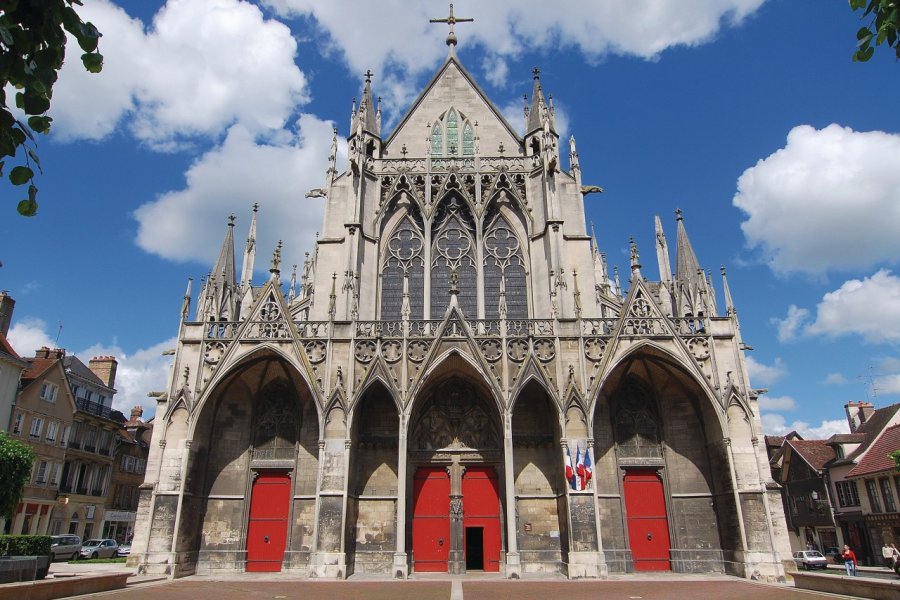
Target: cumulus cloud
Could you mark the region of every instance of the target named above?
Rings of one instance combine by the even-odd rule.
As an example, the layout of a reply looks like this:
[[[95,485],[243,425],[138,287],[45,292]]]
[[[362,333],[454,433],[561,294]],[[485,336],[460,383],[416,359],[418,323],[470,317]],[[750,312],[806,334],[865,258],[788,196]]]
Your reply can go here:
[[[879,394],[892,394],[890,395],[900,394],[900,373],[895,373],[876,377],[874,380],[874,386]]]
[[[847,383],[847,379],[842,374],[837,372],[833,372],[828,374],[820,383],[827,385],[839,385]]]
[[[733,203],[749,217],[741,225],[749,247],[759,250],[770,268],[777,274],[804,273],[820,276],[830,270],[847,270],[870,267],[881,262],[896,262],[900,253],[900,149],[900,135],[881,132],[859,132],[834,124],[820,130],[804,125],[793,128],[788,135],[786,146],[760,161],[740,175]]]
[[[807,333],[837,337],[847,335],[858,335],[867,341],[875,343],[900,343],[900,330],[897,326],[900,321],[900,277],[892,275],[890,271],[882,269],[872,276],[861,280],[855,279],[847,281],[838,289],[825,295],[817,307],[816,318],[806,329]]]
[[[746,362],[748,371],[750,378],[754,385],[771,385],[784,377],[787,373],[787,369],[780,357],[776,358],[773,365],[766,365],[758,361],[751,356],[746,356]]]
[[[323,185],[332,135],[332,124],[305,114],[298,123],[299,132],[294,139],[269,143],[258,143],[247,129],[237,125],[232,127],[221,145],[198,159],[186,173],[186,188],[168,192],[140,206],[134,213],[139,224],[137,244],[146,251],[174,260],[193,259],[211,265],[218,253],[226,228],[226,216],[231,213],[244,218],[243,224],[249,223],[250,207],[255,202],[259,202],[258,225],[258,265],[264,265],[278,240],[285,240],[283,269],[292,264],[302,264],[302,253],[312,249],[315,233],[322,225],[323,201],[304,198],[306,191]],[[239,251],[247,230],[245,226],[236,228],[235,237]]]
[[[7,338],[13,348],[20,356],[25,357],[34,356],[34,352],[42,347],[55,347],[55,342],[47,332],[47,326],[46,322],[40,319],[32,318],[23,318],[13,324],[8,333]]]
[[[760,410],[769,411],[791,411],[796,409],[796,401],[790,396],[771,396],[763,395],[758,399],[758,403]]]
[[[800,308],[793,304],[789,306],[787,316],[783,319],[773,318],[769,321],[777,326],[777,335],[780,342],[789,342],[795,339],[799,330],[807,321],[809,317],[809,310],[804,308]]]
[[[216,138],[231,124],[238,123],[254,132],[282,128],[299,104],[308,100],[307,80],[295,63],[297,45],[287,25],[264,17],[258,6],[238,0],[170,0],[156,15],[150,28],[107,0],[94,0],[79,10],[85,20],[91,20],[103,33],[100,50],[105,56],[103,72],[89,75],[77,60],[67,61],[54,88],[53,109],[54,133],[64,139],[102,139],[124,123],[137,139],[158,147],[170,147],[196,136]],[[70,40],[70,49],[78,45]]]
[[[788,424],[784,416],[776,413],[766,413],[761,415],[761,420],[764,433],[768,435],[784,435],[792,431],[796,431],[805,439],[826,439],[835,434],[844,433],[849,433],[849,427],[847,421],[842,419],[832,420],[824,420],[817,426],[813,426],[804,421],[796,420]]]
[[[164,391],[167,386],[168,373],[172,358],[162,355],[162,351],[176,347],[176,339],[172,338],[153,345],[147,348],[128,353],[116,344],[96,344],[83,350],[67,353],[76,355],[86,366],[91,357],[111,355],[116,357],[118,364],[115,386],[117,392],[113,400],[113,408],[128,416],[132,407],[141,405],[144,409],[143,419],[147,419],[155,413],[156,401],[147,397],[149,391]],[[43,346],[56,347],[55,341],[49,336],[47,324],[43,320],[26,318],[18,321],[11,327],[8,338],[14,349],[23,357],[34,356],[34,351]]]

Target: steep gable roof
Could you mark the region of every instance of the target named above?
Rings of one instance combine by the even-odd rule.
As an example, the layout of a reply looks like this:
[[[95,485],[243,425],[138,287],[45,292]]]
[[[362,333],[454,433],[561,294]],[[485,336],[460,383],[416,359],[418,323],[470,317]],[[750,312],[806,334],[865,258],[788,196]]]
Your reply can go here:
[[[847,473],[847,478],[858,477],[893,469],[896,464],[889,454],[900,449],[900,424],[888,427],[871,445],[869,450],[856,466]]]
[[[827,444],[827,440],[803,440],[795,439],[793,440],[786,440],[785,444],[790,446],[808,465],[817,471],[821,471],[826,464],[835,457],[835,450]]]
[[[843,434],[846,435],[857,436],[862,435],[866,437],[861,441],[857,442],[858,438],[854,437],[853,441],[848,443],[859,443],[859,446],[843,459],[838,459],[833,461],[830,466],[837,466],[856,463],[864,456],[880,434],[896,416],[900,408],[900,403],[892,405],[875,410],[866,421],[859,426],[853,434]]]
[[[86,365],[74,355],[64,357],[63,361],[64,367],[74,375],[100,387],[107,388],[103,381]]]

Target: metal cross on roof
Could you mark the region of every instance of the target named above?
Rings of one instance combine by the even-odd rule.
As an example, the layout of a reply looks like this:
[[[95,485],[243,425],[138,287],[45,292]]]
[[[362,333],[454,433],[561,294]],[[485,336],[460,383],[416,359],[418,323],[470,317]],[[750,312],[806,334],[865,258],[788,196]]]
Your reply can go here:
[[[447,45],[452,47],[456,45],[457,41],[454,30],[454,26],[456,23],[467,22],[473,22],[474,18],[455,18],[453,10],[453,5],[451,2],[449,9],[449,14],[448,18],[432,19],[429,20],[430,23],[446,23],[449,27],[449,33],[446,41]]]

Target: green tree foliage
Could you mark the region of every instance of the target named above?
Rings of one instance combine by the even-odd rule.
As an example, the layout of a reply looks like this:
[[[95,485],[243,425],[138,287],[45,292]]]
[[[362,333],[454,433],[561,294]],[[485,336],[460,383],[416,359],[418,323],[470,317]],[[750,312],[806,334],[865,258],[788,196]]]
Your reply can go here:
[[[0,178],[4,175],[5,157],[16,158],[21,151],[22,161],[8,172],[9,181],[16,186],[28,185],[26,198],[17,203],[17,211],[24,216],[34,216],[37,211],[37,188],[34,182],[34,168],[41,172],[34,133],[48,133],[52,120],[47,114],[50,108],[52,89],[65,58],[66,31],[77,40],[82,51],[81,60],[87,72],[98,73],[102,68],[103,58],[97,49],[100,33],[93,24],[83,22],[74,9],[75,5],[82,5],[81,0],[0,0]],[[15,89],[14,105],[26,115],[27,123],[18,120],[9,109],[6,89],[9,84]]]
[[[857,49],[853,55],[853,60],[859,62],[866,62],[873,56],[875,47],[887,42],[888,46],[894,48],[897,58],[900,59],[900,45],[898,45],[898,27],[900,27],[900,2],[896,0],[849,0],[850,7],[855,11],[863,10],[862,19],[870,19],[869,25],[860,28],[857,33]]]
[[[895,461],[895,471],[900,472],[900,450],[897,450],[893,452],[888,455]]]
[[[10,438],[0,431],[0,483],[0,514],[8,519],[13,518],[18,505],[23,496],[24,487],[30,478],[33,463],[35,456],[31,447],[16,440]]]

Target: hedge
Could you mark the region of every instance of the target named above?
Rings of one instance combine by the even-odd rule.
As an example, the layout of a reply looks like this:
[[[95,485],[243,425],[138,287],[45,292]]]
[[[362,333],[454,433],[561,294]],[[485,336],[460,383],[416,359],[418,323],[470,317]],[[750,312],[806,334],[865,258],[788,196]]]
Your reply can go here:
[[[38,556],[51,554],[51,537],[47,535],[0,535],[0,556]]]

